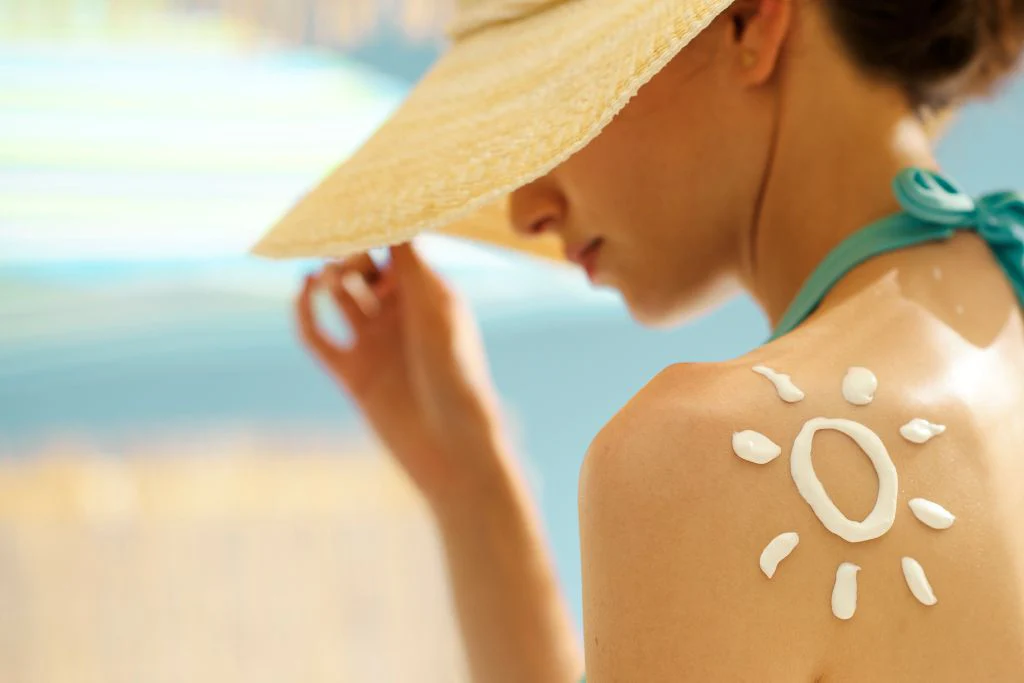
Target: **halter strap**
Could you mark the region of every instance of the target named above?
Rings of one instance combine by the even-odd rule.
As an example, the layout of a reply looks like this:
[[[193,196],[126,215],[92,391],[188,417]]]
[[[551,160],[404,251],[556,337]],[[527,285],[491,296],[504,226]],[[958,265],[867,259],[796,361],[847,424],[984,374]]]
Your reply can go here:
[[[1024,195],[1012,192],[999,192],[973,199],[948,178],[937,173],[917,168],[909,168],[898,174],[893,184],[894,193],[904,211],[867,226],[848,237],[830,252],[805,282],[772,334],[772,340],[789,333],[812,314],[836,283],[858,265],[878,255],[929,242],[949,240],[958,230],[968,230],[976,233],[985,240],[1014,288],[1020,304],[1024,308]]]

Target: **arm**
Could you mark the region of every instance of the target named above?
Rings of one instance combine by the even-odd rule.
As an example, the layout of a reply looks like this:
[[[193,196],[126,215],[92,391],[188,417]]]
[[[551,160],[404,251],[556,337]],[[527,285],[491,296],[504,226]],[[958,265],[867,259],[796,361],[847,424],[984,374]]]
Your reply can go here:
[[[435,512],[442,538],[461,631],[473,680],[483,683],[574,683],[579,679],[582,665],[572,625],[561,596],[533,506],[518,478],[506,471],[500,474],[486,489],[466,499],[450,502]]]
[[[473,679],[482,683],[574,683],[581,670],[572,627],[557,589],[553,569],[541,538],[538,521],[504,441],[497,406],[479,339],[471,318],[448,287],[423,262],[409,244],[393,250],[390,264],[379,269],[366,255],[328,266],[322,274],[309,277],[297,303],[299,330],[308,347],[357,404],[370,425],[425,498],[440,529],[459,623]],[[344,346],[328,338],[317,324],[312,304],[313,291],[325,288],[350,325],[353,341]]]

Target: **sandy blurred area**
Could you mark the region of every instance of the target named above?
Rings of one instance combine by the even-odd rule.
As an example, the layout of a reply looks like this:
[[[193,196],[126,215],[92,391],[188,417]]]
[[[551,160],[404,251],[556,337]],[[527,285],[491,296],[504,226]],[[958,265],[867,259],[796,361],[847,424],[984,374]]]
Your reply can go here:
[[[343,458],[309,449],[284,454],[232,452],[215,456],[177,451],[176,456],[99,455],[72,443],[30,457],[0,460],[0,679],[5,683],[168,683],[408,681],[445,682],[464,680],[436,539],[421,506],[402,478],[385,459],[371,455]]]

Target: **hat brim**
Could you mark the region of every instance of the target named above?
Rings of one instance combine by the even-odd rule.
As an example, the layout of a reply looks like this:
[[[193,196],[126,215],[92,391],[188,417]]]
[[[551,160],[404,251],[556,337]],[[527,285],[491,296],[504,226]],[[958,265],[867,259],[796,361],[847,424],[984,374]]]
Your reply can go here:
[[[341,257],[375,247],[407,241],[421,232],[434,231],[482,241],[558,259],[559,247],[554,239],[525,239],[511,232],[507,215],[507,194],[550,171],[592,140],[641,88],[733,0],[569,0],[514,22],[492,26],[455,43],[412,90],[407,99],[357,152],[344,162],[277,223],[252,250],[266,257]]]

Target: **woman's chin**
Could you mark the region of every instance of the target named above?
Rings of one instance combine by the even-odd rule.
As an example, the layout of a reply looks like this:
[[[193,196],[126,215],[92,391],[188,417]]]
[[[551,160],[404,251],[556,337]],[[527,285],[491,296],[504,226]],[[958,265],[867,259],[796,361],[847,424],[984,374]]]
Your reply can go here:
[[[632,319],[639,324],[649,328],[660,329],[675,327],[693,321],[712,311],[735,294],[735,288],[720,285],[712,288],[705,287],[686,296],[679,296],[679,291],[670,291],[659,297],[656,292],[643,292],[631,291],[622,287],[618,287]]]
[[[671,327],[680,323],[686,318],[686,312],[680,312],[677,307],[667,305],[656,297],[640,296],[635,292],[630,292],[618,287],[631,318],[639,324],[646,327],[658,329]]]

